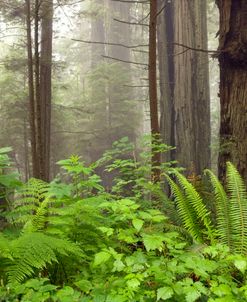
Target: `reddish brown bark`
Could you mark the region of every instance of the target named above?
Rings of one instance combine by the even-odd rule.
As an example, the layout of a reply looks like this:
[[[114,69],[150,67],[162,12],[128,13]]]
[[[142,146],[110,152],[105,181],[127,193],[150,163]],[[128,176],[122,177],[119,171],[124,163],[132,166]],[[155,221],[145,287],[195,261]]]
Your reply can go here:
[[[219,54],[220,70],[220,96],[221,110],[220,133],[220,150],[218,166],[219,170],[219,176],[224,182],[226,169],[226,161],[230,161],[234,163],[247,183],[247,94],[247,4],[246,0],[217,0],[220,14],[219,45],[220,56]]]
[[[150,10],[149,33],[149,92],[150,114],[151,126],[152,142],[152,146],[156,137],[160,135],[159,127],[158,107],[157,90],[157,72],[156,63],[157,57],[156,53],[157,45],[156,41],[157,13],[157,0],[150,0]],[[155,182],[160,180],[160,153],[155,152],[155,148],[152,148],[152,180]]]
[[[29,92],[30,121],[31,137],[33,177],[49,181],[50,145],[51,97],[51,80],[52,58],[52,33],[53,11],[53,0],[48,0],[40,2],[39,0],[35,0],[33,13],[31,10],[30,0],[26,0],[27,19],[26,23],[27,29],[27,42],[28,64]],[[33,30],[34,34],[34,45],[32,43],[32,24],[34,26]],[[41,29],[41,40],[39,34]],[[33,24],[31,20],[33,15]],[[34,46],[34,55],[33,52],[33,46]]]

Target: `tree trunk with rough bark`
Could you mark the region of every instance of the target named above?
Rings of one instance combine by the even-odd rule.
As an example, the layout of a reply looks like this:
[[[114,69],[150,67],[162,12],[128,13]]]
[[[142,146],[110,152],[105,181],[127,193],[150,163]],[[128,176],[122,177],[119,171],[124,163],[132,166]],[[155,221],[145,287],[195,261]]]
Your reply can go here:
[[[158,108],[157,89],[157,72],[156,63],[157,57],[156,53],[157,49],[157,45],[156,40],[157,36],[156,32],[157,26],[157,0],[150,0],[150,10],[149,33],[149,68],[148,72],[149,76],[149,93],[150,115],[151,124],[152,146],[154,145],[155,139],[159,138],[160,133],[159,126]],[[153,182],[156,182],[160,180],[160,154],[152,147],[152,179]]]
[[[160,95],[160,127],[161,137],[164,143],[170,146],[175,146],[174,137],[174,115],[173,102],[174,80],[173,48],[173,3],[168,1],[158,0],[158,10],[162,11],[159,15],[157,21],[157,29],[158,53],[159,73]],[[172,155],[173,151],[170,151],[162,156],[164,161],[169,161],[173,159]],[[165,6],[165,9],[162,8]]]
[[[234,163],[247,184],[247,4],[246,0],[219,0],[216,1],[219,8],[220,18],[219,41],[219,49],[220,53],[219,57],[220,69],[220,96],[221,110],[220,133],[220,151],[218,164],[219,172],[219,176],[224,182],[226,170],[226,161],[230,161]]]
[[[40,171],[42,179],[49,181],[50,162],[50,147],[51,125],[51,108],[52,86],[52,50],[53,28],[53,0],[47,0],[42,3],[41,9],[41,44],[40,67],[40,93],[41,115],[41,154],[42,152],[41,161],[41,167]]]
[[[197,175],[202,174],[204,169],[210,167],[210,108],[209,85],[208,60],[208,54],[204,52],[195,51],[185,47],[207,49],[207,21],[206,17],[207,11],[205,0],[174,0],[174,40],[175,44],[174,51],[175,80],[174,95],[174,105],[175,139],[176,153],[175,158],[178,160],[180,165],[190,170],[190,167]],[[177,43],[184,45],[180,47]]]
[[[32,158],[33,177],[48,181],[49,181],[50,145],[51,106],[51,82],[52,60],[52,42],[53,4],[53,0],[48,0],[40,2],[39,0],[35,0],[33,10],[31,5],[30,0],[26,0],[26,22],[27,44],[29,97],[29,116]],[[32,33],[34,36],[34,42],[32,38]],[[41,33],[41,40],[40,37],[40,31]]]

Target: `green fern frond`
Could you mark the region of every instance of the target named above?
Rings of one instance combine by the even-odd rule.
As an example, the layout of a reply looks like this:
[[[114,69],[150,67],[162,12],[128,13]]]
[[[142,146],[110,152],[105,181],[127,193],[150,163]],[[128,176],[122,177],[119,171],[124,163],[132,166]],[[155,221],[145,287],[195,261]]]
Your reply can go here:
[[[197,219],[202,223],[206,230],[207,235],[211,242],[214,241],[215,232],[214,231],[212,227],[212,223],[210,217],[210,213],[207,209],[206,206],[203,201],[199,194],[191,183],[187,180],[185,176],[184,176],[180,173],[176,171],[174,171],[174,173],[179,183],[183,189],[188,200],[191,205],[196,213]]]
[[[244,254],[247,254],[247,195],[245,186],[242,178],[236,168],[229,162],[227,162],[227,189],[229,194],[230,206],[230,215],[231,223],[233,227],[233,233],[234,251]]]
[[[41,231],[45,229],[48,218],[47,219],[48,214],[48,210],[49,202],[50,202],[49,198],[47,198],[43,201],[42,201],[37,209],[35,214],[31,216],[31,219],[27,221],[27,222],[24,226],[23,231],[26,232],[32,232]]]
[[[200,226],[198,223],[196,212],[192,205],[187,198],[184,193],[174,181],[167,175],[165,175],[165,176],[169,183],[177,205],[179,215],[185,227],[194,239],[200,242],[202,242],[203,241]]]
[[[37,179],[31,178],[25,185],[24,184],[20,190],[19,190],[17,198],[14,204],[14,208],[11,212],[11,218],[14,219],[15,223],[19,223],[24,224],[30,220],[34,213],[39,209],[41,201],[42,202],[46,198],[49,186],[50,185],[45,182]]]
[[[8,239],[2,234],[0,232],[0,258],[7,258],[11,259],[12,258],[11,253],[10,243]]]
[[[205,173],[209,175],[210,181],[212,185],[214,192],[216,204],[216,210],[217,230],[221,240],[221,242],[225,244],[231,249],[233,248],[233,225],[231,224],[230,215],[231,210],[230,209],[230,203],[228,199],[227,195],[222,185],[218,179],[214,174],[213,172],[207,169]]]
[[[26,278],[32,276],[36,270],[41,271],[45,268],[48,263],[57,262],[57,255],[65,256],[74,255],[81,256],[81,253],[78,247],[74,244],[64,239],[59,239],[46,235],[42,233],[27,233],[12,242],[12,248],[11,246],[13,261],[9,268],[7,273],[8,277],[10,283],[18,283],[22,282]]]

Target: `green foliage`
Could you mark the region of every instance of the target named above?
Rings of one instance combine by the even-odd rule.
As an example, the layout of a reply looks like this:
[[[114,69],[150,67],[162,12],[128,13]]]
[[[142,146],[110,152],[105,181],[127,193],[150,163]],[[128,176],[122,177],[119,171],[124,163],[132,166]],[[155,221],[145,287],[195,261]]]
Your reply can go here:
[[[166,177],[171,187],[179,215],[182,221],[184,226],[195,240],[198,242],[209,242],[213,243],[219,238],[222,243],[227,245],[232,252],[236,252],[242,254],[246,254],[247,248],[247,195],[245,186],[243,180],[235,167],[229,162],[227,164],[227,187],[225,191],[222,185],[215,175],[210,171],[206,169],[206,174],[208,174],[214,192],[216,207],[216,218],[217,224],[214,226],[213,214],[209,211],[203,199],[192,184],[180,173],[174,170],[173,174],[178,181],[178,185],[170,176],[166,175]]]
[[[245,301],[247,297],[247,266],[245,240],[245,208],[246,192],[241,178],[232,164],[228,163],[227,177],[228,183],[226,192],[218,180],[210,171],[205,171],[210,177],[215,197],[217,212],[217,223],[216,227],[203,199],[192,184],[179,172],[168,165],[163,169],[176,200],[168,200],[160,184],[153,184],[144,185],[144,179],[148,182],[147,173],[149,167],[140,160],[136,161],[122,158],[123,150],[130,152],[132,148],[125,139],[118,143],[115,149],[105,154],[104,162],[109,161],[108,169],[118,170],[117,180],[130,178],[132,182],[130,187],[120,186],[111,192],[105,192],[100,179],[93,170],[100,163],[87,167],[77,156],[58,162],[64,172],[51,183],[46,183],[32,178],[20,188],[17,185],[15,197],[7,214],[8,224],[0,235],[0,301],[49,302],[95,302],[99,301],[110,302],[199,301]],[[148,196],[155,194],[161,201],[170,203],[162,207],[156,203],[148,204]],[[185,235],[187,231],[195,239],[192,243]],[[164,215],[163,210],[168,214],[178,211],[171,217]],[[135,163],[134,167],[129,163]]]
[[[223,188],[223,187],[214,175],[209,171],[206,172],[210,175],[211,182],[216,196],[217,214],[218,229],[221,239],[224,244],[227,244],[232,251],[244,254],[246,254],[247,250],[247,195],[245,186],[243,180],[235,167],[229,162],[227,164],[227,171],[226,175],[227,181],[226,193]]]

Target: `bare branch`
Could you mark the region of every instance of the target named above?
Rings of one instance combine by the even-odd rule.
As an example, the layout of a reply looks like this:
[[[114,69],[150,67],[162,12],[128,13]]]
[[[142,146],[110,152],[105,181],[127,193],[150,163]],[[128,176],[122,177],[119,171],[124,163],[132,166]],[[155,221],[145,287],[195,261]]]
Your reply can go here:
[[[149,45],[145,44],[135,45],[130,46],[119,43],[104,42],[96,41],[91,41],[76,39],[70,39],[77,42],[80,42],[88,44],[101,44],[113,46],[118,46],[130,49],[133,48],[143,47],[147,47]]]
[[[150,26],[148,24],[136,22],[130,22],[122,20],[121,20],[114,18],[113,20],[118,22],[121,23],[132,25],[137,25],[146,26]]]
[[[146,66],[148,67],[148,64],[143,63],[139,62],[136,62],[123,60],[116,58],[108,56],[102,55],[102,57],[109,59],[110,59],[121,62],[131,64]]]
[[[217,50],[210,50],[199,48],[190,47],[190,46],[179,43],[172,43],[173,45],[180,46],[187,49],[188,50],[196,51],[200,52],[209,53],[217,54],[221,52]]]

